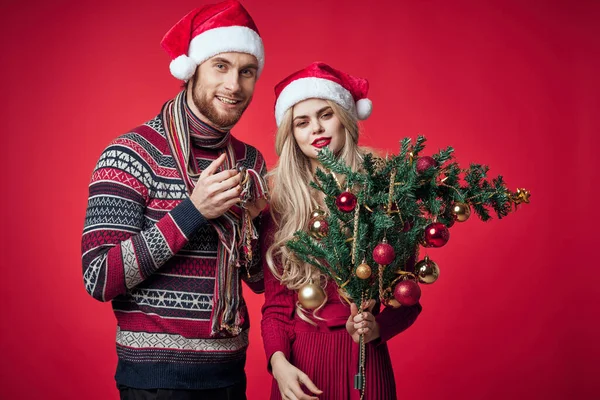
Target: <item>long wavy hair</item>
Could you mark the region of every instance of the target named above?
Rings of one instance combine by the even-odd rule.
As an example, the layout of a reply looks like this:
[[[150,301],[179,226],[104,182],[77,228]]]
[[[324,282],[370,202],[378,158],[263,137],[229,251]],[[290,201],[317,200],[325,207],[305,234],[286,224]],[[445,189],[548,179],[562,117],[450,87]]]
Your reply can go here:
[[[301,150],[294,137],[292,120],[293,108],[289,108],[285,114],[276,134],[275,145],[279,159],[276,165],[268,175],[271,186],[271,200],[270,205],[276,228],[273,242],[266,252],[266,260],[273,275],[290,290],[297,290],[311,281],[325,287],[327,281],[325,276],[312,266],[297,259],[286,247],[286,242],[293,238],[295,231],[306,229],[311,213],[318,204],[313,195],[317,193],[309,185],[313,178],[310,160]],[[326,100],[345,129],[345,143],[336,155],[355,171],[361,166],[362,156],[367,150],[358,146],[359,129],[355,115],[332,101]],[[305,311],[298,303],[297,309],[301,318],[313,324],[305,315]],[[316,312],[327,302],[327,298],[314,312],[313,316],[317,318]]]

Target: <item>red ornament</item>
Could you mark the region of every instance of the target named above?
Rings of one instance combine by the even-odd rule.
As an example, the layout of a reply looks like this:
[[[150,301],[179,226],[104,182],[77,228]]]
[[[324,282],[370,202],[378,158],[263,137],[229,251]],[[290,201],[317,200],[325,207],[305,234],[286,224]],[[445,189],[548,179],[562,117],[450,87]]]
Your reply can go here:
[[[373,253],[373,258],[376,263],[380,265],[387,265],[393,262],[395,256],[395,252],[392,246],[387,243],[388,242],[384,242],[379,244],[374,248]]]
[[[444,216],[445,220],[447,221],[446,225],[448,228],[452,227],[455,223],[457,219],[455,215],[451,213],[446,213]]]
[[[336,199],[336,205],[340,211],[347,213],[352,212],[355,208],[357,203],[357,199],[355,195],[351,192],[345,191],[339,195]]]
[[[423,241],[425,247],[442,247],[448,242],[450,235],[448,228],[444,224],[437,222],[430,224],[425,228]]]
[[[429,156],[422,156],[417,159],[416,166],[416,170],[418,174],[422,174],[428,170],[428,169],[433,168],[437,166],[437,161],[431,157]]]
[[[321,215],[312,218],[309,222],[309,233],[316,239],[321,239],[326,236],[327,236],[329,227],[325,216]]]
[[[419,285],[415,281],[411,280],[405,280],[400,282],[395,286],[394,291],[394,297],[401,305],[406,306],[412,306],[416,304],[419,300],[421,296],[421,290]]]

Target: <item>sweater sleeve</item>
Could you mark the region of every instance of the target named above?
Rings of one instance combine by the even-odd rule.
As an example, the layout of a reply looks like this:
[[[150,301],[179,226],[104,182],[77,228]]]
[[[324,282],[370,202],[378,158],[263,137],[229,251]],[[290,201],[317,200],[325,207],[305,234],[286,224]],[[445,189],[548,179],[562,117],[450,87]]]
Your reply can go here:
[[[102,154],[92,175],[82,239],[82,262],[84,283],[87,292],[97,300],[108,301],[134,287],[149,277],[170,259],[188,242],[190,237],[199,227],[207,222],[188,198],[182,201],[154,224],[145,217],[147,203],[149,199],[148,191],[152,190],[154,172],[151,167],[157,164],[136,139],[136,134],[127,134],[115,140]]]
[[[376,344],[381,344],[407,329],[415,322],[422,309],[420,302],[412,306],[401,306],[397,308],[389,307],[385,307],[383,311],[374,318],[379,326],[379,330],[380,336]]]
[[[263,224],[262,244],[264,277],[265,285],[265,300],[262,310],[262,316],[261,327],[263,340],[267,361],[267,369],[271,372],[270,360],[273,354],[278,351],[282,352],[289,361],[290,356],[291,344],[295,337],[294,332],[295,292],[282,285],[278,279],[272,273],[264,256],[272,241],[274,233],[274,227],[270,216],[266,214]]]

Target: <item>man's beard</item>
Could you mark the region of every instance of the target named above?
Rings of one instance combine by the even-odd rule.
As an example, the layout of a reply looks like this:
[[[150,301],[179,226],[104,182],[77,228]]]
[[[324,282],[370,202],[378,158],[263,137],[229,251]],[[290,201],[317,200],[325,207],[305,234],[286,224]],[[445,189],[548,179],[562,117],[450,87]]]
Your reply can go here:
[[[208,92],[204,90],[195,76],[195,79],[192,86],[192,99],[194,104],[201,114],[211,122],[213,126],[223,129],[229,128],[236,124],[249,104],[251,99],[249,99],[240,109],[225,113],[220,113],[212,103],[213,98],[209,97]]]

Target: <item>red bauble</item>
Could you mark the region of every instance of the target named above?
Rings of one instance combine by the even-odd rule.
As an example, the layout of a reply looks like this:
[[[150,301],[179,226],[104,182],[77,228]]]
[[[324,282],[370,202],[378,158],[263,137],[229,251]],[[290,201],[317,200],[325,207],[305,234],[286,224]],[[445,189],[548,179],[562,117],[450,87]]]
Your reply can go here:
[[[437,222],[430,224],[425,228],[423,241],[425,247],[442,247],[448,242],[450,235],[448,228],[444,224]]]
[[[429,156],[422,156],[417,159],[416,164],[416,170],[418,174],[422,174],[428,170],[429,169],[437,166],[437,161],[431,157]]]
[[[336,199],[336,205],[340,211],[348,213],[353,211],[355,209],[357,202],[357,197],[352,193],[347,191],[340,194]]]
[[[310,235],[317,239],[321,239],[326,236],[327,236],[329,227],[325,216],[319,215],[310,219],[308,227]]]
[[[456,216],[450,213],[449,213],[445,216],[447,221],[446,226],[449,228],[453,226],[455,224],[456,220]]]
[[[373,258],[376,263],[382,265],[387,265],[393,262],[395,256],[395,252],[392,246],[385,242],[379,244],[374,248],[373,253]]]
[[[411,280],[405,280],[400,282],[395,286],[394,291],[394,298],[403,306],[412,306],[416,304],[419,300],[421,296],[421,290],[419,286],[415,281]]]

